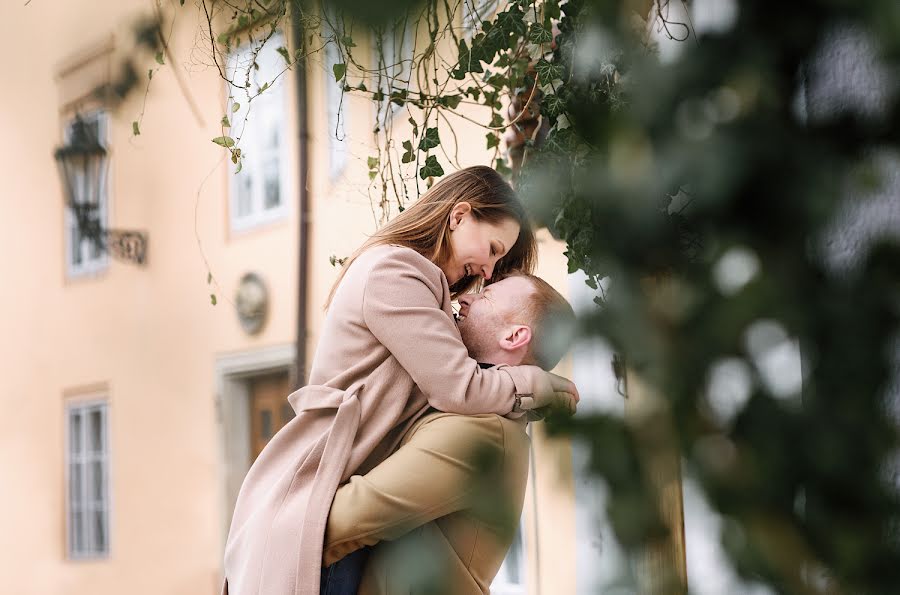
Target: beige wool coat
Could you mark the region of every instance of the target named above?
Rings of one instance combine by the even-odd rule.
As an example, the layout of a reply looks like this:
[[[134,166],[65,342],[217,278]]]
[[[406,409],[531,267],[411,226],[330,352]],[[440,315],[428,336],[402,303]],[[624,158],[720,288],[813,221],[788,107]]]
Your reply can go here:
[[[448,282],[439,267],[409,248],[384,246],[368,249],[351,264],[335,294],[325,320],[307,385],[287,398],[298,415],[273,437],[249,470],[239,494],[225,548],[223,592],[232,595],[318,595],[325,528],[330,507],[338,486],[355,473],[367,473],[391,453],[407,431],[430,406],[445,412],[466,414],[493,413],[504,415],[511,413],[516,394],[531,394],[543,371],[534,366],[501,366],[483,370],[468,354],[453,320]]]

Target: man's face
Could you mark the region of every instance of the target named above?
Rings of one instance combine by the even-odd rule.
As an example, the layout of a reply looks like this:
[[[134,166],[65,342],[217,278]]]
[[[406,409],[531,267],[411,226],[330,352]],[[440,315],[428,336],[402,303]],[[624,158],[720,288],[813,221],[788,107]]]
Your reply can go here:
[[[474,294],[465,294],[459,297],[460,306],[458,328],[471,357],[479,361],[490,363],[487,359],[499,349],[500,342],[510,325],[525,324],[522,319],[523,307],[534,291],[532,284],[525,277],[512,276],[490,285],[481,292]]]

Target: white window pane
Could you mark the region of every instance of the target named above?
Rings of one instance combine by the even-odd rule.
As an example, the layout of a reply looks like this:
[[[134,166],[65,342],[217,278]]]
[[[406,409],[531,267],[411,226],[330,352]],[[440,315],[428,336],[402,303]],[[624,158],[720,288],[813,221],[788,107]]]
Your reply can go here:
[[[86,247],[90,255],[89,258],[93,261],[98,260],[102,257],[102,253],[99,245],[97,241],[91,239],[86,241]]]
[[[525,569],[524,546],[521,522],[517,529],[510,548],[491,586],[491,592],[500,595],[525,595]]]
[[[71,531],[70,543],[73,554],[78,555],[85,553],[86,549],[84,513],[82,510],[73,510],[70,527]]]
[[[241,106],[232,119],[232,136],[238,137],[244,158],[241,173],[231,177],[232,227],[239,229],[247,229],[256,224],[273,220],[273,212],[278,213],[284,205],[284,189],[282,185],[282,156],[284,141],[286,89],[284,74],[287,64],[277,50],[285,44],[284,36],[279,33],[271,38],[254,57],[253,47],[246,45],[229,56],[228,67],[236,83],[243,84],[249,71],[251,83],[250,95],[246,89],[230,89],[235,99]],[[268,90],[250,100],[250,96],[255,95],[262,84],[269,84]],[[254,61],[258,68],[253,67]]]
[[[281,202],[280,172],[278,156],[268,158],[265,162],[263,174],[264,176],[264,209],[270,209],[279,206]]]
[[[284,124],[276,119],[270,119],[265,122],[265,132],[263,149],[266,151],[277,151],[281,144],[281,126]],[[276,106],[272,105],[271,108],[274,112]]]
[[[508,582],[514,584],[522,584],[522,542],[520,530],[517,530],[512,547],[510,549],[504,563],[506,567]]]
[[[95,461],[90,464],[90,484],[89,499],[92,504],[102,504],[105,500],[105,481],[102,461]]]
[[[69,431],[70,453],[73,455],[77,455],[81,453],[83,448],[82,441],[82,418],[80,412],[74,411],[69,414]]]
[[[102,453],[104,450],[102,410],[98,409],[93,409],[89,415],[89,436],[90,452],[95,453]]]
[[[252,175],[249,171],[245,170],[235,176],[237,187],[237,217],[244,217],[249,215],[253,212],[252,203],[252,188],[253,184]]]
[[[91,549],[91,553],[105,553],[107,549],[107,524],[105,512],[101,509],[92,511],[90,515],[91,521],[91,540],[92,538]]]
[[[69,464],[69,490],[70,508],[74,509],[78,508],[82,505],[83,477],[83,463],[77,462]]]
[[[83,260],[81,250],[81,245],[82,243],[81,236],[76,224],[73,223],[70,228],[69,236],[70,238],[70,244],[71,264],[75,266],[80,266]]]

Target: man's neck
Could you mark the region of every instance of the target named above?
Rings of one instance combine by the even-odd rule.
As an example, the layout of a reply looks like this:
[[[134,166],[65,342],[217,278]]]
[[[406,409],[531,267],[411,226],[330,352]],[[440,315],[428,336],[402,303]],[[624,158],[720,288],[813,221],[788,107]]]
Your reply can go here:
[[[513,355],[502,351],[489,354],[485,354],[474,357],[477,362],[495,366],[503,364],[511,366],[522,365],[522,358],[517,355]]]

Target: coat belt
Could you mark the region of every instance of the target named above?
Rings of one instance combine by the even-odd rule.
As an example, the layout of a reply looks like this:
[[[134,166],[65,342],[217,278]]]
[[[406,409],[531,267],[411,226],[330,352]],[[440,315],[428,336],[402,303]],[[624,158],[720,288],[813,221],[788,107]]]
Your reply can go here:
[[[317,556],[300,556],[297,569],[297,595],[317,595],[322,561],[322,549],[330,505],[347,466],[360,422],[361,410],[358,395],[364,386],[356,385],[344,390],[318,385],[310,385],[291,394],[288,400],[296,412],[330,409],[337,410],[328,435],[309,498],[309,508],[299,532],[299,543],[304,544],[318,543]],[[318,507],[325,508],[316,514],[312,510]]]

